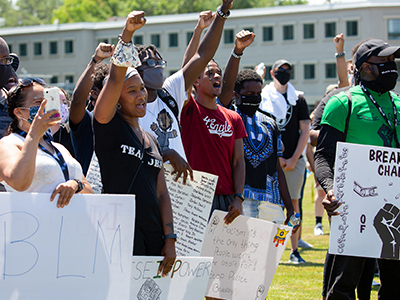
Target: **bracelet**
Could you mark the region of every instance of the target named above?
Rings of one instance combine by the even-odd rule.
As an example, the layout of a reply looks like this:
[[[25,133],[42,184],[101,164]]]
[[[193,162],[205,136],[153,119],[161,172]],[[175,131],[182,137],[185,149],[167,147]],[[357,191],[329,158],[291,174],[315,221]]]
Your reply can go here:
[[[231,54],[234,58],[239,59],[243,56],[243,53],[239,55],[237,54],[232,50],[232,53]]]
[[[119,33],[118,38],[119,42],[125,46],[129,46],[132,45],[132,41],[128,42],[124,42],[122,39],[122,35],[120,34]]]
[[[176,242],[177,238],[177,235],[174,233],[170,233],[172,234],[168,234],[164,236],[164,239],[175,239]]]
[[[225,20],[230,16],[230,11],[229,11],[225,14],[222,10],[220,5],[217,9],[217,15],[221,18]]]
[[[337,53],[335,53],[335,57],[337,58],[341,58],[345,56],[346,52],[344,50],[343,52]]]
[[[99,63],[95,60],[95,58],[94,54],[91,59],[94,64],[95,64]]]
[[[239,197],[243,202],[245,199],[242,193],[237,193],[236,192],[235,197]]]
[[[78,190],[74,193],[78,193],[82,191],[83,189],[83,185],[81,181],[77,179],[72,179],[77,182],[78,186]]]
[[[112,64],[113,64],[120,67],[135,67],[135,68],[141,65],[141,61],[140,61],[138,53],[136,49],[132,43],[124,43],[124,42],[120,40],[117,44],[117,45],[113,54],[110,60]]]

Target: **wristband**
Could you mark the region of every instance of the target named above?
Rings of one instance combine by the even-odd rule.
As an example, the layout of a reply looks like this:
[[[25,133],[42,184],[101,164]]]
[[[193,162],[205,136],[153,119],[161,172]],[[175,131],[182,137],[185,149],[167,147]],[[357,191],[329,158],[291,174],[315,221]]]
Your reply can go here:
[[[165,241],[167,239],[175,239],[176,242],[177,238],[177,235],[174,233],[170,233],[172,234],[168,234],[164,236]]]
[[[236,192],[235,197],[239,197],[243,202],[245,199],[242,193],[237,193]]]
[[[95,65],[96,64],[98,63],[95,59],[95,58],[94,54],[91,59]]]
[[[76,192],[74,193],[78,193],[82,191],[83,189],[83,185],[81,181],[77,179],[72,179],[77,182],[78,186],[78,188]]]
[[[225,20],[230,16],[230,11],[229,11],[225,14],[222,10],[220,5],[217,9],[217,13],[219,17]]]
[[[335,57],[337,58],[341,58],[345,56],[346,52],[344,50],[343,52],[337,53],[335,53]]]
[[[132,42],[128,43],[126,43],[121,40],[118,41],[116,48],[110,60],[112,64],[113,64],[120,67],[135,67],[135,68],[141,65],[141,62],[139,58],[138,53]]]
[[[239,55],[237,54],[236,54],[233,50],[231,54],[234,58],[239,59],[243,56],[243,53]]]

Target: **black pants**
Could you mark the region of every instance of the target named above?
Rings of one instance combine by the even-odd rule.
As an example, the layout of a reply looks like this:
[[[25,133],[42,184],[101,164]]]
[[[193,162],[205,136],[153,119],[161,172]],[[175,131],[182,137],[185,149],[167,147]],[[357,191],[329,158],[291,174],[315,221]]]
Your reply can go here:
[[[355,290],[360,280],[365,265],[368,258],[348,256],[338,255],[334,255],[332,259],[332,264],[327,284],[327,300],[352,300],[356,299],[355,294]],[[390,300],[399,298],[400,294],[400,260],[392,260],[378,259],[379,273],[380,274],[381,286],[378,293],[378,300]]]
[[[162,250],[164,246],[164,239],[163,232],[154,232],[146,231],[142,230],[135,226],[134,240],[133,255],[146,256],[160,256]]]

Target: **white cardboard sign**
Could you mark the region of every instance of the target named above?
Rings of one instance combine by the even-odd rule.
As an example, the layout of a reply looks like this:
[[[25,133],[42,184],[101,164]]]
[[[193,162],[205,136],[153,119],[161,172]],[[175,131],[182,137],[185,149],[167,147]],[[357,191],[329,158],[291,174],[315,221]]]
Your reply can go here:
[[[341,216],[332,216],[329,252],[333,254],[367,257],[399,259],[400,231],[400,149],[343,143],[338,143],[337,147],[335,169],[335,183],[334,192],[336,197],[342,204],[338,210]]]
[[[157,275],[158,268],[164,257],[146,256],[134,256],[132,260],[131,296],[130,300],[203,300],[212,266],[212,257],[177,257],[170,273],[165,277],[161,277]]]
[[[291,228],[287,226],[275,224],[270,222],[258,219],[241,216],[237,217],[231,224],[227,225],[222,221],[227,212],[215,210],[208,225],[202,250],[201,255],[214,257],[213,265],[208,284],[206,295],[210,297],[235,300],[252,299],[260,300],[265,299],[270,285],[286,245],[287,241],[291,234]]]
[[[174,181],[175,175],[172,175],[173,167],[169,164],[164,164],[165,174],[167,186],[172,204],[174,223],[174,229],[178,236],[176,247],[176,254],[182,256],[199,256],[201,249],[213,199],[217,183],[218,176],[198,171],[193,171],[194,182],[188,178],[185,186],[181,177],[177,182]]]
[[[84,299],[108,300],[129,298],[135,210],[134,195],[74,195],[69,205],[63,208],[57,208],[55,202],[49,202],[50,194],[8,193],[0,193],[0,299],[39,299],[43,300]]]

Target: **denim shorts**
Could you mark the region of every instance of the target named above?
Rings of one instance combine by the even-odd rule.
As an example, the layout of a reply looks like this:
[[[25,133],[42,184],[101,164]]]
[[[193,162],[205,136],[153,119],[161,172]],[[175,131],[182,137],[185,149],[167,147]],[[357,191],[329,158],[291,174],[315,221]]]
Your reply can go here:
[[[253,199],[249,198],[245,198],[243,205],[243,211],[244,215],[250,217],[257,218],[279,224],[283,224],[286,219],[282,206],[266,201],[260,201]]]

